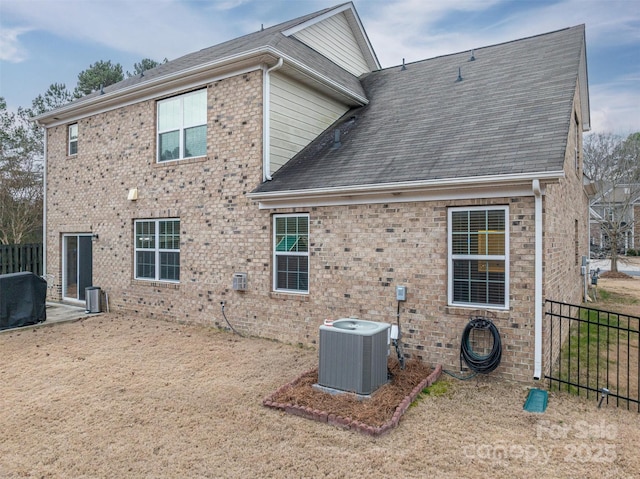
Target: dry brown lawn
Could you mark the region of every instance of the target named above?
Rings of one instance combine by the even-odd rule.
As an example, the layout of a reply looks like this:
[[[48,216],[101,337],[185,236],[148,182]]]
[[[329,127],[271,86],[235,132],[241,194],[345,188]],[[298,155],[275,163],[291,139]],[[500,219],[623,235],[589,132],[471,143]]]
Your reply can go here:
[[[640,468],[640,414],[606,405],[598,410],[596,401],[551,391],[547,412],[535,415],[522,410],[529,386],[544,387],[545,383],[527,385],[498,380],[489,374],[465,382],[443,378],[411,406],[395,429],[385,436],[371,437],[262,407],[262,399],[285,383],[317,365],[317,351],[260,339],[244,338],[202,326],[184,325],[108,314],[76,322],[0,334],[0,478],[122,478],[369,477],[373,478],[474,477],[534,478],[547,477],[592,477],[615,478],[636,477]],[[631,294],[640,299],[640,287]],[[608,288],[604,278],[600,288]]]

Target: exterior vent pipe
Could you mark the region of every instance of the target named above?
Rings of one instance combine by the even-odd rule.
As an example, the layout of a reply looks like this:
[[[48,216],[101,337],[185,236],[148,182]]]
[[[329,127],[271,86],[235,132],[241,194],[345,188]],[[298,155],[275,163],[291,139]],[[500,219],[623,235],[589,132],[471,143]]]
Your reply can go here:
[[[341,147],[341,136],[339,128],[334,131],[334,143],[332,149],[337,149]]]

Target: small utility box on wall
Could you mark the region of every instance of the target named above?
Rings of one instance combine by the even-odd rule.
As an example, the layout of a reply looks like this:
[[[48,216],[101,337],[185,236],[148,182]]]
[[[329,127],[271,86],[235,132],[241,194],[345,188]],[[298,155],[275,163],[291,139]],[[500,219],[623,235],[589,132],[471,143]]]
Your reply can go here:
[[[240,291],[246,291],[247,289],[247,273],[243,273],[239,272],[241,273],[234,273],[233,276],[233,290]]]

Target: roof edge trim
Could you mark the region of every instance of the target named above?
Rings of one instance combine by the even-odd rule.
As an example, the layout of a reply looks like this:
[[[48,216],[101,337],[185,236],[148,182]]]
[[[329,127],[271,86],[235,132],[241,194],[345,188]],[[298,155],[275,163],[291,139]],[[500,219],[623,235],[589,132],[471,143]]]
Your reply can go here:
[[[290,36],[315,24],[323,21],[326,19],[343,12],[347,10],[353,10],[353,5],[349,2],[338,6],[322,14],[282,31],[281,33],[286,36]]]
[[[266,46],[216,60],[146,81],[132,86],[74,102],[59,108],[44,113],[35,117],[34,121],[39,125],[44,126],[51,123],[63,121],[72,116],[86,116],[96,111],[101,111],[118,108],[129,100],[147,95],[151,93],[161,95],[167,85],[175,86],[178,82],[186,82],[206,73],[207,78],[211,78],[212,70],[227,67],[232,71],[244,72],[243,67],[245,63],[257,58],[265,62],[264,55],[272,56],[274,64],[282,57],[287,63],[307,76],[326,85],[334,91],[363,105],[368,103],[367,99],[356,93],[342,86],[328,77],[319,73],[272,47]]]
[[[280,202],[286,200],[293,200],[312,199],[317,200],[324,199],[329,200],[341,197],[360,197],[364,198],[368,196],[385,194],[397,197],[404,195],[429,191],[434,192],[449,190],[456,188],[480,188],[489,186],[493,189],[499,186],[506,187],[512,187],[523,184],[530,191],[530,183],[532,179],[547,180],[556,180],[565,177],[564,170],[550,172],[488,176],[426,180],[377,184],[358,185],[341,187],[332,187],[311,189],[268,192],[253,192],[246,194],[249,199],[261,201],[261,207],[272,202]],[[504,196],[505,192],[499,192],[500,196]]]
[[[583,132],[591,130],[591,118],[590,105],[587,62],[586,41],[586,34],[583,27],[583,41],[580,56],[578,78],[580,92],[581,110],[582,117],[581,120]]]
[[[352,91],[347,89],[328,77],[319,73],[295,59],[279,51],[279,50],[270,48],[270,53],[282,58],[284,58],[286,64],[287,64],[303,74],[329,87],[339,93],[353,99],[361,105],[365,105],[369,103],[368,99]]]
[[[305,29],[330,17],[343,12],[347,12],[351,13],[353,19],[358,27],[361,42],[357,42],[362,46],[366,46],[366,54],[373,63],[371,66],[375,66],[372,70],[381,69],[381,65],[360,19],[352,2],[348,2],[318,16],[280,32],[287,37],[294,35],[300,31]]]

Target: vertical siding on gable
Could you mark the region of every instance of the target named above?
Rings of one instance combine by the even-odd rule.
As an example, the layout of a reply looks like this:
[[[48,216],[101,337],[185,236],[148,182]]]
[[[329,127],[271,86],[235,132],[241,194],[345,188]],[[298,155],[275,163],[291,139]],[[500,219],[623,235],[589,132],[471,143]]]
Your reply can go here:
[[[359,76],[370,71],[359,46],[343,12],[300,31],[294,34],[294,37],[328,58],[340,66],[354,75]]]
[[[271,83],[270,106],[270,150],[271,174],[276,171],[346,112],[348,107],[335,100],[325,97],[320,93],[279,73],[275,73],[270,76]]]

